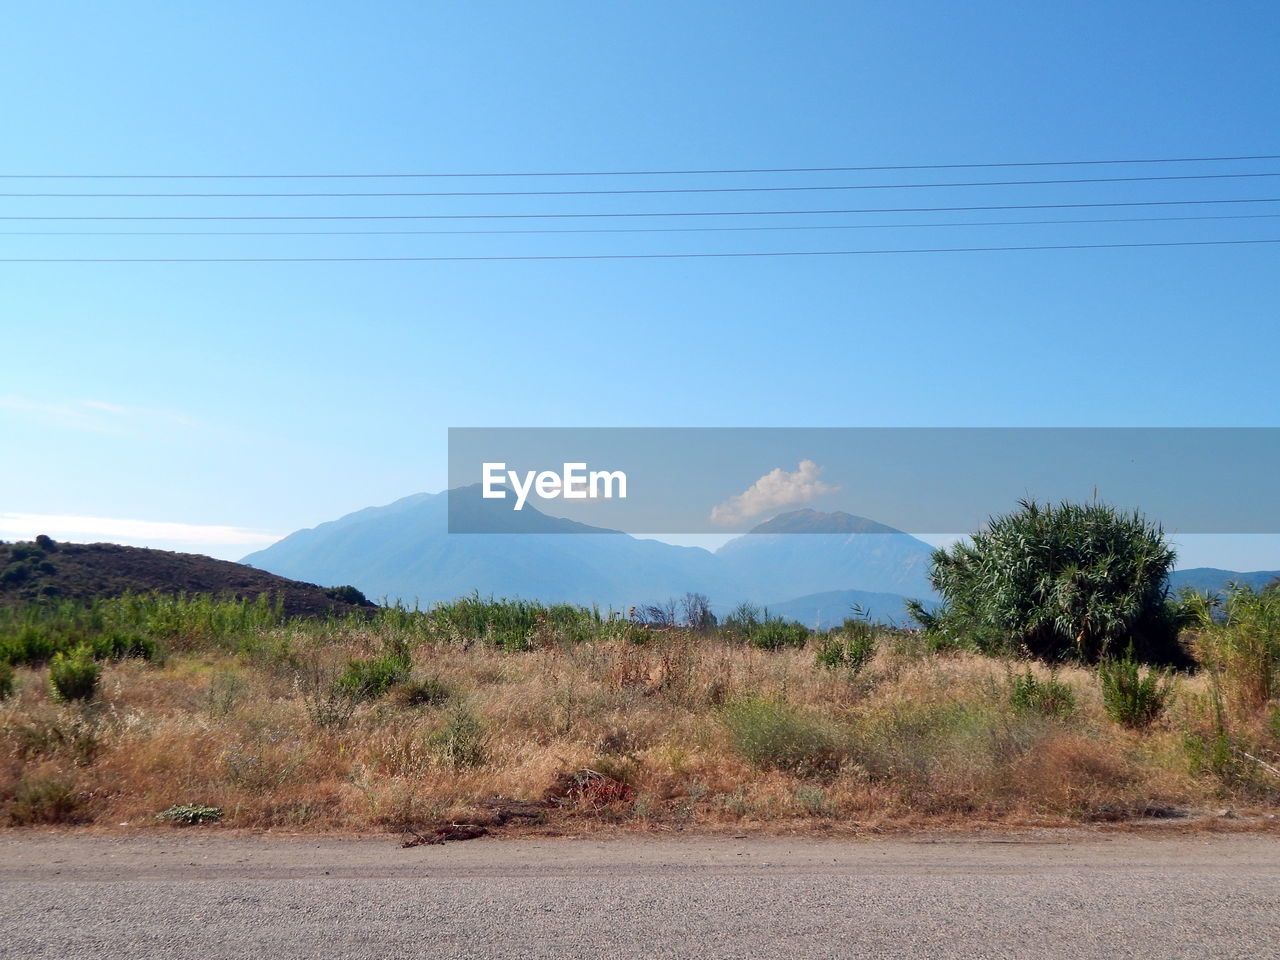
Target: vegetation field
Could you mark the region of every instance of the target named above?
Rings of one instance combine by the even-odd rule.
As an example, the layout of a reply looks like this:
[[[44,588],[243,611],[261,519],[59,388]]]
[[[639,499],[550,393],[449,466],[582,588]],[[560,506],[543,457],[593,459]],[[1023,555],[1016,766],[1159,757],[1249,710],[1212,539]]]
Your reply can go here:
[[[783,829],[849,826],[880,828],[959,822],[1053,824],[1161,816],[1226,807],[1265,819],[1280,803],[1280,591],[1242,590],[1186,619],[1177,638],[1190,664],[1175,671],[1142,665],[1119,652],[1054,661],[956,638],[956,626],[920,632],[883,628],[853,617],[840,629],[818,634],[746,607],[717,625],[695,601],[655,624],[613,619],[583,608],[469,598],[422,612],[387,608],[325,618],[289,619],[277,603],[199,596],[134,595],[91,601],[48,601],[0,609],[0,819],[11,825],[62,823],[420,832],[455,824],[578,830],[602,824],[666,829],[685,826]]]

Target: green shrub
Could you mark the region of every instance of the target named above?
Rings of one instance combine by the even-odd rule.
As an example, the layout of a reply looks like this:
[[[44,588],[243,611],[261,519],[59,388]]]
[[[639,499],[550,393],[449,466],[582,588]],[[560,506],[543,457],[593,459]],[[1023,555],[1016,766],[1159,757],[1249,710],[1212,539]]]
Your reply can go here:
[[[172,806],[157,814],[155,818],[161,821],[187,826],[218,822],[222,817],[223,813],[222,808],[195,804],[185,804]]]
[[[1280,589],[1256,590],[1248,586],[1234,585],[1223,600],[1192,593],[1183,597],[1197,624],[1191,632],[1192,645],[1197,659],[1221,685],[1228,701],[1247,712],[1259,710],[1280,694]]]
[[[404,707],[440,706],[448,702],[454,694],[448,683],[436,677],[428,677],[418,680],[409,680],[396,686],[392,692],[392,697],[397,704]]]
[[[467,642],[483,640],[509,652],[522,652],[548,641],[584,642],[598,637],[603,620],[599,611],[570,604],[545,605],[534,601],[481,598],[477,592],[467,597],[438,605],[430,612],[430,620],[435,630],[449,639]]]
[[[57,652],[50,661],[49,676],[51,693],[55,699],[66,702],[77,700],[86,701],[92,699],[96,694],[102,668],[93,658],[91,649],[87,646],[83,645],[76,648],[69,654]]]
[[[357,606],[374,606],[362,591],[351,585],[342,585],[329,588],[324,592],[327,598]]]
[[[13,667],[8,663],[0,660],[0,700],[6,699],[13,695],[15,688],[15,677]]]
[[[811,634],[810,630],[800,623],[776,619],[769,619],[762,622],[748,633],[748,642],[757,647],[769,650],[775,650],[787,647],[803,647],[807,642]]]
[[[1045,681],[1038,680],[1029,666],[1024,674],[1011,676],[1010,702],[1017,712],[1036,713],[1049,717],[1067,718],[1075,711],[1075,695],[1070,686],[1052,675]]]
[[[1163,711],[1172,694],[1172,679],[1165,670],[1143,669],[1130,653],[1119,659],[1104,659],[1099,665],[1099,676],[1106,713],[1116,722],[1134,729],[1144,728],[1154,722]]]
[[[154,640],[139,633],[118,629],[111,629],[92,639],[91,646],[95,659],[121,660],[128,658],[137,658],[150,661],[155,659],[157,654],[157,645]]]
[[[335,682],[335,690],[357,701],[367,701],[381,698],[391,687],[408,679],[410,666],[407,659],[397,654],[386,654],[375,658],[348,660],[343,672]]]
[[[486,763],[488,739],[482,720],[464,706],[459,705],[450,711],[443,727],[429,738],[428,744],[442,763],[456,767],[478,767]]]
[[[46,629],[34,624],[18,624],[6,635],[0,635],[0,660],[16,665],[33,665],[47,662],[62,646]]]
[[[832,669],[843,669],[855,675],[874,657],[878,645],[876,633],[872,626],[861,620],[846,620],[842,629],[828,633],[820,642],[816,655],[816,664]]]
[[[949,548],[934,551],[931,583],[944,599],[944,605],[933,612],[914,602],[910,611],[929,633],[951,639],[968,637],[987,653],[1022,652],[1054,663],[1070,657],[1091,663],[1114,653],[1122,642],[1131,644],[1143,661],[1179,665],[1189,662],[1176,639],[1180,625],[1177,607],[1168,600],[1168,576],[1176,557],[1161,529],[1138,513],[1123,513],[1103,503],[1044,505],[1024,499],[1015,513],[993,518],[985,529]]]
[[[83,802],[83,797],[71,784],[58,778],[44,777],[29,780],[25,779],[18,784],[12,800],[8,805],[7,812],[10,822],[15,825],[52,824],[73,822]]]
[[[836,731],[827,723],[809,718],[787,705],[776,701],[759,698],[743,698],[728,705],[721,711],[721,718],[727,729],[735,752],[757,768],[785,770],[805,775],[831,771],[837,768],[845,758],[847,751]]]

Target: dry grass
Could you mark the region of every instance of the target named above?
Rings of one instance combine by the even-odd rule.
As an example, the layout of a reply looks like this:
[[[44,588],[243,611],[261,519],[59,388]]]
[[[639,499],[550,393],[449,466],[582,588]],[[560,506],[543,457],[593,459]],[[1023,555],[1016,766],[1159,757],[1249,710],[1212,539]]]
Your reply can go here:
[[[813,648],[767,650],[677,631],[641,645],[622,639],[546,643],[515,653],[478,643],[419,641],[409,649],[411,683],[429,682],[427,703],[404,691],[328,713],[324,694],[349,658],[383,655],[391,640],[385,629],[346,624],[325,631],[273,628],[247,651],[189,650],[156,665],[133,659],[105,664],[98,700],[84,705],[53,702],[42,669],[18,668],[15,695],[0,704],[0,802],[14,822],[153,823],[155,814],[177,803],[222,807],[227,826],[338,830],[400,829],[475,818],[493,797],[539,802],[565,774],[589,768],[630,786],[611,803],[565,802],[548,810],[550,821],[648,826],[903,824],[957,820],[1050,823],[1118,818],[1172,805],[1202,807],[1232,796],[1238,785],[1189,758],[1186,742],[1205,731],[1209,697],[1205,679],[1182,678],[1174,707],[1149,731],[1127,731],[1106,718],[1094,672],[1068,668],[1055,673],[1074,693],[1075,707],[1065,718],[1018,710],[1010,704],[1011,673],[1026,666],[970,654],[927,655],[910,649],[910,637],[887,643],[857,674],[817,667]],[[1249,802],[1274,805],[1280,794],[1251,781]],[[1249,729],[1279,747],[1264,717]]]

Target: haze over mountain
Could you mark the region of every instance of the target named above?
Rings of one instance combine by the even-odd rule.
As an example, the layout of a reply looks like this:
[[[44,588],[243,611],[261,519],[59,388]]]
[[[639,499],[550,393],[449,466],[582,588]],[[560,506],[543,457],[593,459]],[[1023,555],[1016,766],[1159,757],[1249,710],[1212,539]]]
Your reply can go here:
[[[448,534],[449,496],[443,493],[412,495],[385,506],[368,508],[296,533],[243,559],[245,563],[282,575],[326,583],[353,583],[371,597],[427,604],[472,592],[624,607],[694,592],[705,593],[720,612],[744,600],[767,605],[837,589],[871,591],[885,616],[902,616],[902,596],[933,597],[925,577],[931,548],[919,540],[875,522],[843,513],[823,514],[804,509],[775,517],[715,552],[642,539],[546,515],[529,504],[519,513],[475,495],[462,500],[470,528],[504,532]]]
[[[517,513],[496,501],[481,499],[478,486],[453,505],[456,521],[462,509],[468,527],[493,533],[448,534],[449,494],[416,494],[383,506],[367,508],[292,535],[244,558],[244,563],[293,579],[324,584],[354,584],[372,598],[427,605],[471,593],[598,605],[619,609],[696,592],[708,595],[718,615],[745,601],[768,606],[771,612],[818,627],[840,623],[856,604],[880,619],[906,620],[905,597],[936,601],[927,579],[933,548],[916,538],[875,521],[841,512],[825,513],[803,509],[777,515],[714,552],[643,539],[544,514],[530,504]],[[1170,586],[1221,592],[1231,580],[1265,586],[1278,572],[1237,573],[1208,567],[1174,572]]]
[[[726,543],[716,552],[728,577],[751,597],[783,599],[824,592],[853,589],[912,597],[930,597],[934,594],[927,579],[933,547],[913,537],[880,523],[843,512],[823,513],[805,509],[779,515],[757,526],[751,532]]]
[[[1173,571],[1170,577],[1170,587],[1175,590],[1186,586],[1202,592],[1224,592],[1231,583],[1262,588],[1280,579],[1280,570],[1241,572],[1205,567]]]

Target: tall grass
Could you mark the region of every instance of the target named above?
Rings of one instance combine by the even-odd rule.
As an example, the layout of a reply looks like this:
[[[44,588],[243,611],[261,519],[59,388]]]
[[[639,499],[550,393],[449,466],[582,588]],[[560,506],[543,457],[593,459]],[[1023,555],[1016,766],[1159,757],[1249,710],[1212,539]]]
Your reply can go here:
[[[1023,823],[1068,822],[1163,804],[1274,803],[1263,764],[1280,751],[1280,722],[1248,697],[1215,697],[1231,656],[1254,657],[1257,645],[1221,638],[1212,668],[1178,680],[1180,694],[1139,737],[1116,710],[1095,668],[1069,664],[1052,671],[1019,660],[931,648],[928,636],[861,623],[775,645],[751,639],[775,619],[749,610],[715,627],[658,629],[602,616],[594,609],[472,597],[424,609],[390,608],[328,619],[289,621],[274,603],[143,596],[0,612],[5,639],[34,627],[55,646],[46,657],[6,657],[15,687],[0,709],[0,810],[16,810],[25,822],[73,817],[99,823],[155,823],[155,814],[189,803],[222,808],[226,826],[357,829],[440,820],[471,822],[512,799],[538,805],[554,785],[588,770],[626,784],[605,804],[544,807],[546,817],[584,817],[641,824],[849,822],[883,824],[980,817]],[[92,704],[53,697],[44,663],[58,654],[101,671]],[[156,644],[155,659],[129,654],[136,638]],[[1135,685],[1122,677],[1116,689],[1139,690],[1152,677],[1139,669]],[[1230,632],[1246,622],[1239,615],[1209,625]]]
[[[1220,680],[1227,698],[1239,708],[1250,711],[1261,710],[1270,700],[1280,697],[1280,588],[1258,590],[1248,586],[1236,586],[1222,599],[1199,596],[1191,598],[1198,623],[1190,637],[1196,658]]]

